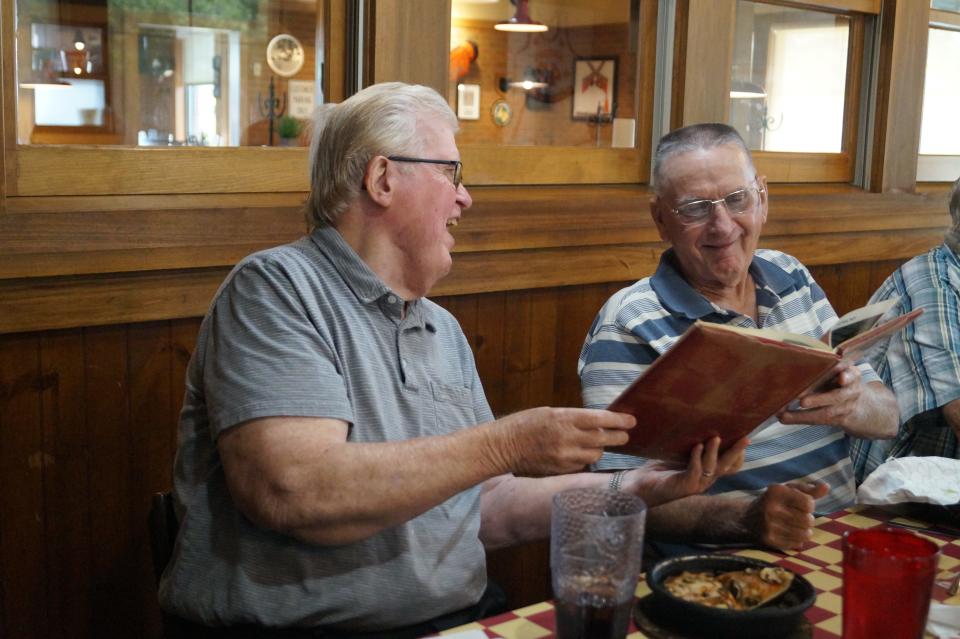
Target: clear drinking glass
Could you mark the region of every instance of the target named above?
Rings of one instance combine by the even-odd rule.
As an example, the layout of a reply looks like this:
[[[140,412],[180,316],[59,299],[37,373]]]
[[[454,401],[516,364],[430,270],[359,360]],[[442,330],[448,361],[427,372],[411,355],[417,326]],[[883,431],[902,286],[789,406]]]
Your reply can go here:
[[[551,569],[556,608],[556,634],[559,639],[623,639],[627,633],[637,582],[640,576],[646,506],[641,498],[626,493],[604,489],[571,489],[554,496],[551,525]]]

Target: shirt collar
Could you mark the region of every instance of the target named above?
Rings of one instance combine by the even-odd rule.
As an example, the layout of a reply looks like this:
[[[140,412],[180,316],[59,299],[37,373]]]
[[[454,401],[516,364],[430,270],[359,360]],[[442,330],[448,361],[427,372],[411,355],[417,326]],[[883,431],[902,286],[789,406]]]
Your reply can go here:
[[[758,285],[767,288],[779,296],[780,296],[797,286],[794,278],[786,271],[774,263],[755,254],[750,267],[750,271]]]
[[[364,304],[380,303],[387,314],[399,316],[404,302],[401,296],[393,292],[369,267],[335,228],[328,226],[315,228],[311,235],[311,239],[320,251],[330,262],[356,297]],[[407,322],[435,331],[435,325],[430,308],[419,299],[406,302]]]
[[[663,303],[664,307],[674,313],[692,319],[699,319],[716,312],[714,305],[688,283],[681,272],[674,249],[670,248],[662,254],[657,270],[651,278],[651,286]],[[777,265],[755,254],[751,261],[749,271],[758,287],[766,288],[780,296],[795,284],[789,274]]]

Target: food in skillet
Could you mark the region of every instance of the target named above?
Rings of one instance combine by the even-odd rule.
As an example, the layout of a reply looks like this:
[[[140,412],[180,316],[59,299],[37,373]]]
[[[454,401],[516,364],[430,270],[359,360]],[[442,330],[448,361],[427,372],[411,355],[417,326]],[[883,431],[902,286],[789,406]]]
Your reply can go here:
[[[687,571],[668,577],[664,582],[664,586],[672,595],[687,601],[713,607],[735,610],[750,610],[763,605],[777,598],[789,589],[793,579],[793,573],[777,566],[759,568],[749,568],[742,570],[718,573],[714,572],[693,572]]]

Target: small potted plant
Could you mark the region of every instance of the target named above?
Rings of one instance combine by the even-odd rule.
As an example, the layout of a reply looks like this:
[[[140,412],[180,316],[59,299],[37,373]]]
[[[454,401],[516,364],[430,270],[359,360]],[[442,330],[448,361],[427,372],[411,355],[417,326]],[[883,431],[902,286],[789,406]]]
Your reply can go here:
[[[303,128],[302,122],[298,119],[288,115],[284,115],[278,121],[278,131],[281,146],[299,146],[299,138]]]

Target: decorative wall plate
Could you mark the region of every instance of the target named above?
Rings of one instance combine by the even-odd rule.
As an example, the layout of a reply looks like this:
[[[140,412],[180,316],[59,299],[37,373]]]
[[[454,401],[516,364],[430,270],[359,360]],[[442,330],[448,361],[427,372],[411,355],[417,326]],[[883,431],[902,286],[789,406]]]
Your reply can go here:
[[[508,102],[503,99],[499,99],[492,105],[491,114],[494,123],[499,126],[507,126],[510,122],[512,118],[512,108]]]
[[[295,37],[289,34],[281,34],[274,37],[269,43],[266,50],[266,57],[268,65],[275,74],[284,77],[290,77],[296,75],[303,66],[305,56],[303,46]]]

